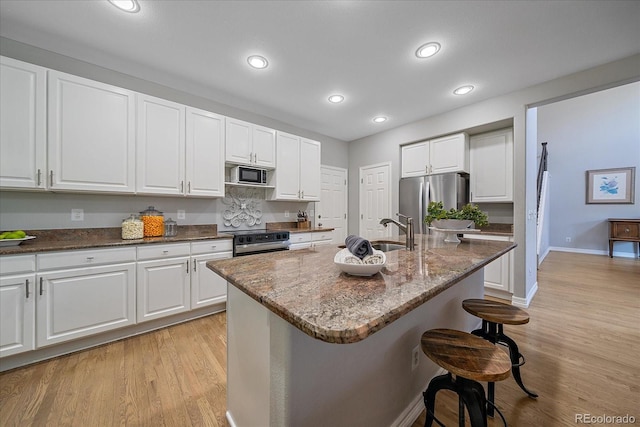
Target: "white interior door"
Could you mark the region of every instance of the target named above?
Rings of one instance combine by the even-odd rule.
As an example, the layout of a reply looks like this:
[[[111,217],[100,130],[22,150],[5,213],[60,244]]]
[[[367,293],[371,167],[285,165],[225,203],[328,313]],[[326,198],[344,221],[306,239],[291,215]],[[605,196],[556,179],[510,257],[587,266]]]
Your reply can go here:
[[[391,163],[383,163],[381,164],[371,165],[360,168],[360,221],[359,232],[361,236],[368,239],[381,238],[390,236],[390,227],[385,228],[380,223],[381,218],[391,218]]]
[[[317,207],[317,220],[316,224],[320,227],[334,228],[333,237],[333,242],[343,242],[347,235],[347,169],[323,166],[321,168],[321,190],[320,201]]]

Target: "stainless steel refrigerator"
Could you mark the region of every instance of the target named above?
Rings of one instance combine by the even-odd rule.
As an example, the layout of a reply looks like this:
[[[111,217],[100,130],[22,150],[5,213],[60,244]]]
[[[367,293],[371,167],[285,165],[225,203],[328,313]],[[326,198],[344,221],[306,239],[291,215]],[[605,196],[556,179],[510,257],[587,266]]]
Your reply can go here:
[[[429,202],[434,201],[442,201],[445,209],[449,209],[454,208],[459,209],[469,202],[469,178],[467,174],[455,173],[441,174],[417,177],[405,178],[400,179],[399,188],[399,213],[413,218],[415,226],[415,233],[428,234],[428,227],[424,222]]]

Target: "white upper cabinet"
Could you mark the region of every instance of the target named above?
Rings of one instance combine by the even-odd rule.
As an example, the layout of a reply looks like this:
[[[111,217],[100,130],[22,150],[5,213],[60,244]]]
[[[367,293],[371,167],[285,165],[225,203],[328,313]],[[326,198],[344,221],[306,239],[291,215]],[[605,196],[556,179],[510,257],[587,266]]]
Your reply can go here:
[[[275,172],[275,189],[271,192],[273,200],[320,201],[321,175],[320,169],[321,159],[321,143],[282,132],[277,132],[277,162],[279,166]]]
[[[265,168],[275,168],[276,164],[276,153],[275,130],[239,120],[226,117],[226,161],[230,163],[250,165]]]
[[[136,185],[138,193],[176,195],[183,195],[185,190],[185,106],[169,101],[141,94],[137,94],[137,151],[136,155],[137,163]]]
[[[1,56],[0,64],[0,187],[28,189],[45,189],[46,178],[46,69],[41,67]]]
[[[467,133],[460,133],[435,139],[402,146],[401,150],[402,158],[402,178],[409,177],[452,172],[469,172],[469,139]]]
[[[471,202],[513,202],[513,132],[512,128],[471,136],[470,145],[470,180]]]
[[[48,145],[49,187],[53,190],[62,190],[131,193],[135,191],[134,179],[135,163],[135,115],[134,92],[86,79],[50,70],[48,81]]]
[[[224,197],[224,152],[225,148],[224,133],[224,117],[213,113],[193,108],[187,106],[186,113],[186,196]]]

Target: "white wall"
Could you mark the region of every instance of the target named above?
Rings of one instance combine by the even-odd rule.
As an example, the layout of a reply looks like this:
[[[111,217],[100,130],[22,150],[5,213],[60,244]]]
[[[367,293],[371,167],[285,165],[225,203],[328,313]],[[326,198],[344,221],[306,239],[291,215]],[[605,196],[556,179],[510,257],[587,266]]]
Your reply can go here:
[[[640,189],[640,81],[630,84],[538,107],[538,140],[548,142],[549,159],[548,166],[553,179],[550,189],[549,246],[579,251],[594,251],[598,253],[608,253],[608,218],[640,218],[640,199],[637,194]],[[586,204],[586,170],[625,167],[636,166],[636,204]],[[637,245],[625,242],[615,243],[614,249],[619,255],[638,256]]]
[[[138,213],[151,204],[175,220],[177,209],[187,210],[186,220],[179,220],[178,224],[200,224],[216,223],[223,230],[221,214],[225,208],[221,199],[199,199],[176,197],[123,196],[2,191],[0,195],[0,229],[31,229],[103,227],[118,227],[123,219],[131,213]],[[138,70],[139,74],[135,76],[126,74],[4,38],[0,38],[0,54],[16,59],[170,100],[320,141],[322,145],[321,164],[344,168],[348,166],[348,146],[346,142],[295,127],[267,117],[247,112],[199,95],[206,92],[189,86],[187,82],[175,82],[177,88],[154,83],[157,77],[151,70]],[[299,209],[313,211],[315,203],[297,203],[261,201],[264,222],[289,221],[284,215],[285,209],[296,214]],[[73,207],[85,209],[85,220],[81,222],[70,221],[70,211]]]
[[[518,246],[515,251],[515,283],[514,296],[517,302],[525,303],[536,282],[537,259],[536,254],[536,175],[537,171],[535,141],[528,142],[526,138],[526,111],[528,106],[569,95],[640,80],[640,54],[499,97],[487,100],[443,114],[427,118],[352,142],[349,146],[350,199],[349,204],[350,220],[349,225],[350,233],[358,230],[359,209],[358,205],[359,187],[357,172],[361,166],[388,161],[392,161],[392,182],[398,182],[400,166],[400,145],[453,133],[491,123],[512,119],[514,130],[514,238]],[[392,188],[393,212],[398,212],[397,186]],[[533,144],[533,149],[527,150],[528,143]]]

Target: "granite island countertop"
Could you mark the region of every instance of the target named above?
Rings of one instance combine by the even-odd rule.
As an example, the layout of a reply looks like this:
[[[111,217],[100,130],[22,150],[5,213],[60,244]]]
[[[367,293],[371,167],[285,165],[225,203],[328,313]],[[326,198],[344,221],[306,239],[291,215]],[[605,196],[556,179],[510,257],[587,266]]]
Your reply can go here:
[[[178,234],[173,237],[149,237],[141,239],[123,240],[120,227],[102,228],[64,229],[30,230],[26,230],[27,235],[35,236],[35,239],[25,241],[18,246],[12,246],[0,247],[0,255],[16,255],[55,251],[129,246],[136,245],[167,243],[175,243],[215,239],[233,239],[231,234],[218,233],[217,224],[197,225],[178,226]]]
[[[339,249],[337,245],[322,246],[317,248],[262,254],[207,262],[208,267],[225,278],[234,286],[285,320],[312,337],[330,343],[354,343],[362,340],[421,305],[515,247],[513,242],[463,239],[459,244],[445,243],[440,236],[416,235],[416,251],[397,250],[386,253],[387,263],[381,272],[371,277],[351,276],[341,272],[332,260]]]

